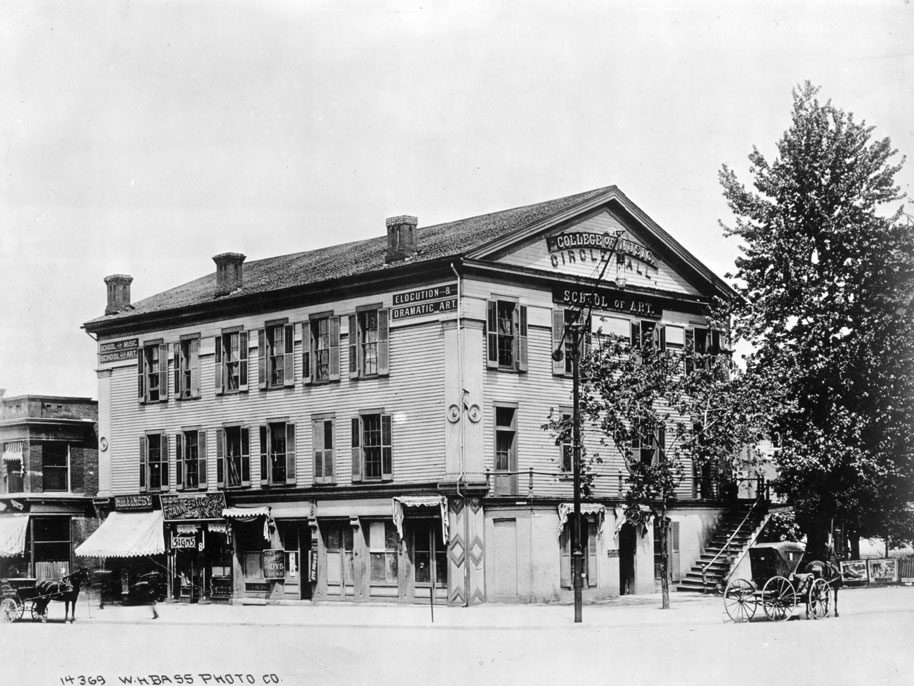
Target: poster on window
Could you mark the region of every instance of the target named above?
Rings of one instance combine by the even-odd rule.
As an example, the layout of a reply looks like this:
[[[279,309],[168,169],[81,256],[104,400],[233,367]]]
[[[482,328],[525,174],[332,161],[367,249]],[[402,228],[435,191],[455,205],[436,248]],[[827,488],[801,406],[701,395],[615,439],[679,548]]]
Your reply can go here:
[[[862,560],[855,560],[851,561],[844,561],[840,562],[842,578],[846,583],[862,583],[867,582],[868,577],[866,561]]]
[[[870,583],[891,583],[897,580],[897,560],[893,559],[872,559],[867,561],[869,578]]]
[[[284,550],[278,549],[268,549],[263,551],[262,556],[262,566],[264,579],[283,579],[285,576],[285,555]]]

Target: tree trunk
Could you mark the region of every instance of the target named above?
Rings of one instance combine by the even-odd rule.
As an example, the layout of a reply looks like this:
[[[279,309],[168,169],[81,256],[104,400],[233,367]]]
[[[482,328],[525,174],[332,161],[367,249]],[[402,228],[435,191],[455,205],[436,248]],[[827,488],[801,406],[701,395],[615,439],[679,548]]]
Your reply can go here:
[[[820,516],[811,519],[808,526],[806,547],[807,559],[825,560],[828,537],[830,531],[829,518]]]
[[[669,567],[668,544],[668,530],[669,526],[665,516],[661,516],[659,529],[660,535],[661,557],[661,579],[662,609],[670,609],[669,583]]]
[[[849,537],[850,559],[856,560],[860,560],[860,541],[859,537],[856,532],[852,532]]]

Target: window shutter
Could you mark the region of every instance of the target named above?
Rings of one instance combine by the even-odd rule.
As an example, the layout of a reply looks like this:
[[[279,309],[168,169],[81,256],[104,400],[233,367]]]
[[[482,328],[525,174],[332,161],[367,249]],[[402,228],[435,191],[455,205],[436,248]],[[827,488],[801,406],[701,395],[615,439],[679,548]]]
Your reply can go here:
[[[294,336],[295,324],[288,324],[284,326],[284,386],[294,386]]]
[[[359,482],[362,480],[361,471],[361,452],[360,443],[361,421],[360,417],[353,417],[351,426],[352,428],[352,482]]]
[[[248,365],[249,361],[249,334],[246,330],[239,332],[239,355],[240,359],[239,366],[239,391],[248,391],[249,373]]]
[[[688,375],[693,371],[694,365],[695,344],[694,329],[689,328],[684,331],[685,349],[685,370]]]
[[[139,441],[139,491],[143,492],[147,491],[147,464],[148,440],[146,436],[140,436]]]
[[[326,481],[333,481],[334,473],[334,449],[335,437],[334,433],[335,425],[335,420],[325,420],[322,424],[321,433],[323,444],[323,466],[324,476]],[[328,423],[329,424],[330,438],[329,444],[324,438]]]
[[[666,460],[666,425],[661,423],[658,427],[657,434],[657,443],[654,462],[657,464]]]
[[[329,364],[329,379],[332,381],[340,379],[340,316],[330,316],[328,323],[330,341]]]
[[[359,375],[360,366],[359,354],[359,336],[357,315],[353,314],[348,316],[349,331],[348,334],[349,360],[349,378],[357,378]]]
[[[312,422],[312,433],[314,460],[313,463],[313,474],[315,482],[319,482],[323,480],[324,426],[322,420]]]
[[[184,468],[184,447],[183,434],[177,433],[175,437],[175,458],[176,488],[179,490],[183,490],[184,485],[183,480]]]
[[[168,483],[169,485],[168,462],[168,440],[166,434],[160,434],[159,438],[160,442],[160,454],[162,457],[162,463],[161,486],[162,490],[166,490]]]
[[[223,339],[221,335],[214,336],[215,348],[215,370],[214,374],[215,378],[215,392],[218,395],[223,393],[224,379],[223,346]]]
[[[145,379],[144,375],[145,367],[145,359],[144,348],[140,347],[138,351],[137,361],[138,363],[138,398],[140,403],[145,402]]]
[[[658,324],[655,329],[655,341],[657,346],[659,350],[666,350],[666,327]]]
[[[287,423],[285,428],[286,430],[286,484],[296,484],[296,461],[295,457],[296,453],[295,446],[295,425],[292,423]]]
[[[168,398],[168,343],[163,343],[159,345],[159,358],[160,362],[159,375],[159,402],[167,402]]]
[[[515,309],[515,320],[518,325],[516,329],[517,334],[515,338],[516,344],[516,351],[515,362],[517,371],[524,372],[528,371],[528,348],[527,325],[527,305],[518,305]]]
[[[199,487],[205,490],[207,483],[207,458],[206,433],[203,429],[198,432],[198,471]]]
[[[386,309],[379,309],[377,313],[378,319],[378,376],[385,376],[389,374],[389,311]]]
[[[313,337],[311,331],[311,323],[307,318],[301,323],[302,337],[302,383],[306,385],[311,383],[311,361],[313,353]]]
[[[181,394],[181,354],[181,342],[179,341],[172,344],[173,382],[173,387],[172,391],[175,398],[180,400]]]
[[[266,340],[266,333],[264,329],[257,330],[258,346],[258,385],[260,389],[265,389],[267,386],[267,373]]]
[[[268,484],[268,426],[259,426],[260,442],[260,477],[261,487]]]
[[[554,309],[552,313],[552,353],[560,349],[562,353],[562,358],[558,360],[552,357],[552,374],[561,376],[565,374],[565,367],[563,337],[565,322],[563,309]]]
[[[240,430],[241,442],[241,478],[242,486],[249,487],[251,483],[250,456],[250,437],[248,428],[243,428]]]
[[[392,479],[392,453],[391,416],[384,413],[381,417],[381,440],[382,446],[381,450],[382,460],[382,479]]]
[[[200,338],[195,338],[189,342],[189,350],[190,380],[191,388],[189,389],[191,397],[196,398],[201,397],[200,386]]]
[[[488,368],[498,368],[498,342],[497,301],[488,301],[486,338],[487,360],[486,364]]]
[[[592,522],[588,522],[586,527],[587,545],[587,555],[585,558],[586,582],[588,587],[595,587],[597,584],[597,568],[596,545],[595,527]],[[582,534],[586,533],[582,530]]]
[[[560,583],[563,588],[571,588],[571,564],[570,527],[574,524],[569,520],[566,524],[560,538]]]
[[[224,445],[225,438],[224,433],[224,429],[220,428],[216,430],[216,465],[217,487],[222,489],[225,485],[225,468]]]

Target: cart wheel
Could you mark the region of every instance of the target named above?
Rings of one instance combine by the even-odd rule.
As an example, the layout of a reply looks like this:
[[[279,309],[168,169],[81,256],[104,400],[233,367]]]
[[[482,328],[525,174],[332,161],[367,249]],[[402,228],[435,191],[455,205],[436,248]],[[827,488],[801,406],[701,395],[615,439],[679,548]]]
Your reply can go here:
[[[739,578],[728,583],[724,593],[724,608],[731,620],[737,623],[749,622],[753,617],[757,608],[757,600],[755,596],[753,585],[747,580]]]
[[[22,609],[16,599],[7,597],[0,600],[0,621],[7,622],[16,622],[21,616],[23,608]]]
[[[819,578],[811,582],[808,594],[808,605],[810,613],[813,619],[823,618],[829,615],[830,607],[830,588],[828,583],[825,579]]]
[[[796,604],[796,594],[793,586],[789,580],[781,576],[775,576],[768,580],[764,586],[762,594],[762,602],[766,616],[773,621],[784,621],[789,615],[792,609]]]
[[[43,622],[46,621],[48,612],[46,606],[41,610],[36,603],[33,603],[31,607],[31,616],[33,620],[39,620]]]

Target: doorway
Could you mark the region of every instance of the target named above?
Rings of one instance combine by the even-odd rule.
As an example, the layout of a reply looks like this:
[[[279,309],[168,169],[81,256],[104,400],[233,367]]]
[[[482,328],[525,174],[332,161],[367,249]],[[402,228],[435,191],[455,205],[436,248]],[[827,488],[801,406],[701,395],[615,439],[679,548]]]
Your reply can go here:
[[[341,599],[354,598],[355,594],[354,582],[353,531],[351,524],[347,521],[321,523],[326,553],[327,577],[327,595],[331,598]]]
[[[493,521],[494,529],[493,541],[490,548],[492,556],[493,576],[493,596],[516,598],[518,591],[518,585],[516,539],[516,519],[499,519]]]
[[[635,591],[635,560],[637,537],[635,527],[627,523],[621,527],[619,534],[619,565],[620,581],[619,586],[621,595],[633,594]]]

